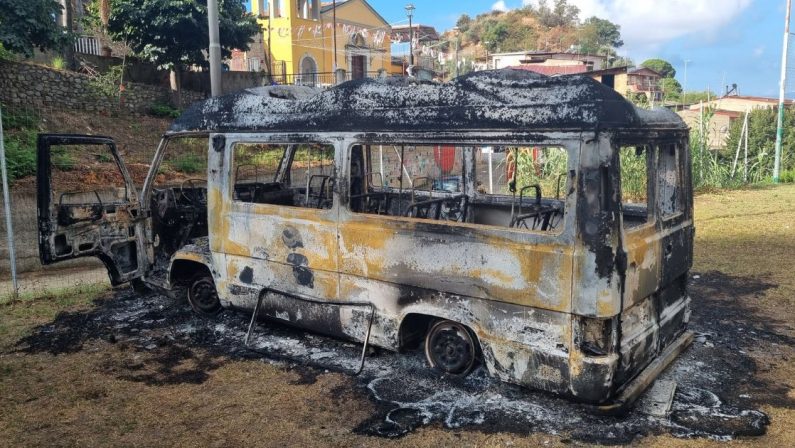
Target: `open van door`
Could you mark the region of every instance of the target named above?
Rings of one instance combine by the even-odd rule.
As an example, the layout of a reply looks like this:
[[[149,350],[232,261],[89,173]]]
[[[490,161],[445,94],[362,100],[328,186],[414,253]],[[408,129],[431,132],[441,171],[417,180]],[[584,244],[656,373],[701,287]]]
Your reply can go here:
[[[120,157],[113,140],[109,137],[59,134],[39,134],[37,145],[37,201],[40,260],[45,265],[65,260],[93,256],[100,258],[107,268],[112,284],[116,285],[141,277],[146,266],[143,249],[144,223],[138,196],[132,178]]]

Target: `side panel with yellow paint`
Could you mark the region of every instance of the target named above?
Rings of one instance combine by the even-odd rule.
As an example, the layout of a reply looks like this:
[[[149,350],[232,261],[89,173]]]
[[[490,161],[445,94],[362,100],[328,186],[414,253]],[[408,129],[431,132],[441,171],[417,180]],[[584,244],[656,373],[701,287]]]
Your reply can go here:
[[[231,168],[234,144],[238,141],[267,141],[266,137],[231,134],[227,136],[223,160],[219,169],[223,179],[216,185],[211,186],[209,200],[210,247],[213,252],[223,254],[224,278],[217,282],[219,293],[225,301],[239,307],[252,307],[259,291],[266,289],[288,293],[296,293],[322,300],[334,300],[338,299],[337,226],[338,200],[336,192],[332,209],[320,209],[240,202],[233,200]]]

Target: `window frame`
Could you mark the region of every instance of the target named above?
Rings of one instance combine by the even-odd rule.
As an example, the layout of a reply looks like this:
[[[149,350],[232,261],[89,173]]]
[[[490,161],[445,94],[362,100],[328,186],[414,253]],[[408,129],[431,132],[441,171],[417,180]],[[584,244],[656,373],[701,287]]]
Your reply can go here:
[[[485,197],[504,196],[510,199],[511,195],[491,195],[478,193],[474,187],[476,179],[474,154],[477,148],[485,146],[531,147],[533,146],[558,147],[567,152],[567,177],[565,187],[561,191],[569,191],[571,182],[575,182],[579,172],[579,154],[583,141],[579,133],[576,137],[560,138],[551,141],[507,141],[497,138],[488,142],[465,139],[456,142],[453,138],[446,140],[423,140],[406,136],[397,136],[390,140],[379,140],[357,137],[346,142],[343,159],[344,173],[345,197],[341,199],[340,208],[354,216],[400,223],[417,223],[458,227],[466,229],[475,229],[498,235],[518,237],[522,239],[534,239],[533,243],[571,243],[575,231],[573,227],[576,220],[576,206],[577,188],[570,199],[566,194],[560,200],[564,205],[564,212],[557,231],[545,231],[488,224],[452,221],[432,220],[421,218],[356,212],[351,209],[349,189],[350,185],[350,168],[352,151],[355,146],[400,145],[423,146],[450,145],[461,151],[464,158],[462,167],[463,183],[461,193],[470,195],[470,204]],[[471,152],[472,157],[471,163],[466,160],[466,152]],[[451,194],[437,190],[444,194]]]
[[[275,182],[280,179],[289,178],[289,171],[294,161],[295,151],[290,154],[289,159],[285,156],[293,145],[297,150],[300,145],[310,145],[327,146],[333,150],[331,178],[339,184],[340,178],[340,172],[338,168],[339,146],[334,141],[317,138],[302,140],[290,140],[281,135],[259,134],[255,135],[245,134],[226,134],[227,142],[228,168],[226,172],[226,200],[238,207],[274,207],[278,209],[305,210],[322,213],[336,210],[341,203],[337,188],[331,188],[331,206],[327,208],[320,208],[241,201],[235,197],[236,170],[234,165],[235,161],[235,150],[237,145],[244,144],[279,146],[287,147],[277,169]]]
[[[628,204],[624,202],[623,193],[623,181],[620,152],[623,148],[632,147],[643,146],[646,160],[646,222],[634,227],[628,229],[622,224],[624,230],[633,230],[656,225],[657,217],[658,213],[657,208],[657,176],[658,174],[657,163],[659,148],[662,143],[654,140],[650,140],[646,142],[617,142],[616,146],[617,150],[617,158],[619,165],[618,173],[619,177],[621,197],[619,203],[621,208],[622,222],[623,223],[624,206]]]
[[[685,212],[685,207],[683,195],[684,185],[683,167],[681,161],[682,148],[680,142],[661,142],[658,146],[656,157],[655,194],[656,192],[655,206],[662,222],[667,223],[683,216]],[[674,151],[674,173],[676,177],[676,188],[677,190],[675,208],[672,213],[666,214],[663,210],[663,197],[660,193],[663,180],[663,172],[661,168],[661,164],[664,151],[671,149]]]

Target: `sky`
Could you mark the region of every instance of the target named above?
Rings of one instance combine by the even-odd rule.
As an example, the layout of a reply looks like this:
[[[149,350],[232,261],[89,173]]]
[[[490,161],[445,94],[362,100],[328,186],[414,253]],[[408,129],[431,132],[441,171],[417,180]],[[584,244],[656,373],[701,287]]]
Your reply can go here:
[[[786,0],[568,0],[580,8],[580,19],[595,15],[620,25],[625,45],[618,50],[620,55],[629,57],[638,64],[649,58],[661,58],[670,62],[677,70],[677,78],[688,91],[709,89],[717,93],[723,93],[726,85],[737,83],[740,94],[777,97],[781,66]],[[461,14],[475,15],[493,10],[508,10],[539,2],[531,0],[413,0],[415,7],[414,22],[434,26],[440,32],[453,26]],[[391,0],[369,0],[370,4],[392,25],[408,23],[404,9],[406,2]],[[786,96],[795,99],[795,39],[791,39]]]

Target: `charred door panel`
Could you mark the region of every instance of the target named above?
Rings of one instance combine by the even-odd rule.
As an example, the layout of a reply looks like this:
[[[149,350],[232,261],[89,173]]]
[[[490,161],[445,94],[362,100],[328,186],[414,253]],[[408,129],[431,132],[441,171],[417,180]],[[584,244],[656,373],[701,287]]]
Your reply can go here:
[[[141,252],[143,233],[143,217],[134,184],[117,151],[113,140],[107,137],[72,135],[43,134],[38,137],[37,190],[40,258],[43,265],[88,256],[98,256],[107,267],[113,284],[118,284],[142,276],[145,254]],[[94,163],[83,163],[89,157],[97,157]]]
[[[661,243],[662,249],[660,286],[666,286],[689,270],[692,264],[693,229],[692,224],[692,214],[689,206],[690,200],[685,194],[684,168],[685,164],[683,159],[686,154],[683,147],[673,144],[667,144],[659,147],[658,158],[657,205],[660,218],[660,231],[663,236]]]
[[[337,269],[337,236],[336,209],[321,210],[235,202],[230,201],[229,210],[223,217],[222,251],[226,254],[226,271],[229,284],[258,289],[268,288],[289,293],[295,292],[320,299],[336,300],[339,275]]]

